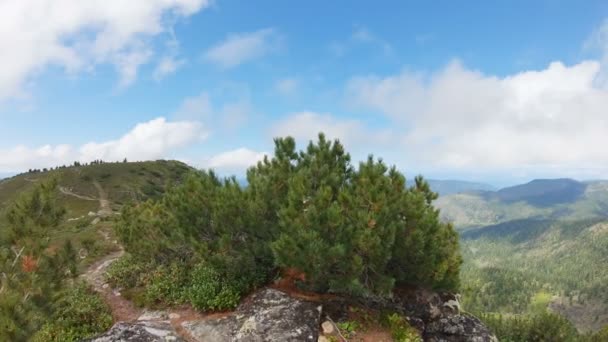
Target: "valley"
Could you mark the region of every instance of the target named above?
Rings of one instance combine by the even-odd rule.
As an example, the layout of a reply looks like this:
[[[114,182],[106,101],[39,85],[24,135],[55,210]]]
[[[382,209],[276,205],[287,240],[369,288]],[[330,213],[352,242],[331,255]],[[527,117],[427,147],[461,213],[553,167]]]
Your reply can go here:
[[[469,192],[449,195],[438,198],[437,205],[442,211],[443,219],[454,222],[461,233],[461,249],[463,253],[464,263],[461,273],[465,309],[477,313],[495,313],[505,315],[534,314],[548,309],[565,317],[573,323],[580,332],[597,331],[608,324],[608,218],[608,181],[581,182],[562,180],[539,180],[493,192]]]

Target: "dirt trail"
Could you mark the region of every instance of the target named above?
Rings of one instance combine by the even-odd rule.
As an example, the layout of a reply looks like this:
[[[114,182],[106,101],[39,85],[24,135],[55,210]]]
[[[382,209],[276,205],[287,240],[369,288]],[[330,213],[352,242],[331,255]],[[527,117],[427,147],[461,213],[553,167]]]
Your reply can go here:
[[[98,199],[87,196],[77,194],[73,192],[69,189],[65,187],[61,186],[59,186],[59,191],[63,194],[74,197],[80,199],[90,201],[98,201]]]
[[[101,294],[106,302],[110,307],[115,321],[131,321],[136,319],[140,316],[141,312],[132,302],[122,297],[119,291],[112,289],[107,283],[105,279],[107,270],[110,265],[124,255],[124,251],[121,245],[116,244],[118,251],[110,254],[102,258],[89,267],[85,273],[81,275],[81,278],[91,285],[94,290]],[[99,207],[98,216],[105,216],[111,215],[110,203],[105,192],[99,183],[95,181],[94,186],[98,189],[99,199],[94,199],[90,197],[77,195],[66,189],[60,188],[62,193],[86,200],[99,200]],[[99,230],[99,232],[107,242],[111,239],[108,232]]]
[[[108,216],[112,215],[112,210],[110,206],[110,201],[109,201],[106,193],[103,188],[97,181],[93,181],[94,186],[97,188],[99,194],[99,198],[100,208],[98,212],[99,216]]]
[[[112,289],[107,283],[105,279],[107,268],[124,254],[123,250],[108,255],[89,267],[89,268],[81,277],[92,286],[94,290],[101,294],[106,302],[110,307],[114,321],[131,321],[135,320],[141,315],[142,311],[136,307],[133,303],[122,296],[119,291]]]
[[[115,322],[122,321],[126,322],[139,320],[152,321],[166,321],[168,320],[180,337],[189,342],[196,342],[183,328],[182,323],[190,321],[203,319],[206,316],[188,307],[174,308],[157,312],[144,310],[137,308],[134,303],[122,296],[119,289],[112,289],[105,279],[108,267],[114,262],[124,255],[124,250],[115,240],[114,242],[119,250],[102,258],[89,267],[85,273],[81,275],[81,278],[91,285],[93,289],[102,295],[105,301],[110,307]],[[110,202],[107,198],[107,194],[99,183],[94,181],[93,185],[97,188],[99,195],[99,199],[100,207],[98,213],[99,216],[108,216],[112,214]],[[99,232],[107,242],[111,240],[110,234],[106,231],[100,230]],[[74,194],[68,193],[68,195],[76,195]]]

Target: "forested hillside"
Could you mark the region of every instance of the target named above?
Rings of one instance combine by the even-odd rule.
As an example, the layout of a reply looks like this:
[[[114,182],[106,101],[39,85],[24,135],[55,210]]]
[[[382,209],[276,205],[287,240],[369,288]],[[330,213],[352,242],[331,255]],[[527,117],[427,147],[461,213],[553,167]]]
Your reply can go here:
[[[479,314],[483,313],[507,317],[536,317],[548,311],[564,316],[581,332],[597,331],[608,324],[608,219],[608,183],[601,181],[583,183],[566,179],[552,180],[539,180],[493,192],[471,193],[444,196],[438,200],[444,220],[453,219],[461,233],[461,248],[464,260],[461,275],[463,286],[463,296],[466,309]]]

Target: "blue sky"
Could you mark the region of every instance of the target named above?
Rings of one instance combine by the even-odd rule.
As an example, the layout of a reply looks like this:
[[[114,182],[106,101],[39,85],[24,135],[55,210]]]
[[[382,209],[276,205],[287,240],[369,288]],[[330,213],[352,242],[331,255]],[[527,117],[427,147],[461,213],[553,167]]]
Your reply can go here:
[[[420,172],[432,178],[456,178],[506,184],[542,177],[608,178],[608,111],[608,84],[604,67],[608,65],[608,3],[604,1],[417,1],[309,1],[159,0],[82,2],[73,0],[0,2],[0,156],[0,174],[9,174],[33,168],[101,158],[106,160],[176,158],[199,167],[212,167],[225,174],[240,173],[272,149],[272,136],[293,134],[302,146],[320,130],[343,141],[356,160],[373,153],[412,176]]]

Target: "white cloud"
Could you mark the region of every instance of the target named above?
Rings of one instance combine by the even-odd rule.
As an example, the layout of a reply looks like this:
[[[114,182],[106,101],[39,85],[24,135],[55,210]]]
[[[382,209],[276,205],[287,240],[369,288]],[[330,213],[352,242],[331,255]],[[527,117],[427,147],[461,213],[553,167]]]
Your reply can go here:
[[[208,134],[199,122],[187,121],[167,122],[165,118],[158,118],[147,122],[138,124],[128,133],[119,139],[100,143],[93,142],[86,144],[80,148],[80,159],[85,160],[99,159],[106,160],[119,160],[125,157],[134,160],[147,160],[159,158],[163,156],[168,152],[176,148],[185,146],[191,143],[205,139]]]
[[[240,148],[235,150],[224,152],[214,156],[204,163],[205,167],[214,169],[235,170],[242,170],[254,165],[259,161],[269,154],[265,152],[258,152],[245,148]]]
[[[221,128],[230,130],[234,130],[244,124],[249,118],[250,113],[253,111],[248,95],[237,94],[237,98],[232,101],[227,101],[219,105],[215,104],[211,101],[211,97],[209,93],[203,91],[198,95],[184,99],[177,111],[173,112],[173,116],[180,119],[197,120],[203,121],[215,128]]]
[[[178,59],[172,56],[164,56],[160,61],[156,67],[153,73],[153,77],[157,82],[168,76],[175,73],[175,72],[186,63],[185,59]]]
[[[58,145],[56,146],[46,145],[36,148],[32,148],[22,145],[7,149],[0,149],[0,172],[10,173],[19,172],[32,168],[41,168],[60,165],[69,163],[73,161],[74,151],[72,147],[68,145]]]
[[[397,75],[382,78],[374,76],[353,78],[348,85],[348,97],[354,105],[386,114],[402,132],[401,147],[420,162],[439,167],[494,170],[522,169],[569,170],[584,168],[596,170],[608,177],[608,114],[608,92],[595,83],[600,71],[600,62],[586,61],[568,67],[559,62],[551,63],[545,70],[527,71],[504,77],[493,76],[465,68],[458,62],[453,62],[436,74],[426,75],[405,71]]]
[[[277,92],[285,96],[290,96],[294,95],[298,88],[299,84],[299,83],[296,79],[292,78],[283,78],[285,79],[281,79],[276,82],[274,87]]]
[[[91,70],[95,65],[108,63],[114,65],[120,76],[120,86],[126,86],[133,82],[137,75],[138,68],[149,60],[154,51],[151,39],[170,30],[170,23],[175,21],[169,19],[189,16],[208,6],[210,0],[92,0],[88,1],[70,0],[20,0],[0,2],[0,82],[0,100],[26,95],[24,85],[36,75],[50,65],[59,66],[72,73],[84,70]]]
[[[206,51],[203,57],[207,61],[216,64],[225,69],[235,67],[241,64],[254,59],[259,58],[269,53],[278,49],[281,43],[281,37],[273,28],[267,28],[256,31],[245,33],[231,34],[225,40]]]
[[[68,145],[61,145],[53,146],[47,145],[37,148],[32,148],[24,146],[18,146],[10,149],[0,150],[0,172],[17,172],[33,168],[39,168],[69,164],[76,160],[86,162],[97,159],[101,159],[105,161],[117,161],[127,158],[131,160],[151,160],[166,157],[174,150],[207,138],[207,133],[199,122],[187,121],[168,122],[163,118],[158,118],[150,121],[138,124],[130,131],[119,139],[99,143],[95,142],[90,142],[78,148]]]
[[[382,144],[388,142],[392,137],[392,133],[388,130],[371,131],[366,128],[364,123],[355,119],[345,119],[337,118],[327,113],[319,113],[308,111],[304,111],[291,114],[276,123],[271,127],[270,132],[273,137],[280,137],[291,136],[302,144],[311,140],[316,141],[319,133],[322,132],[330,139],[339,139],[342,143],[348,147],[356,147],[367,143]]]

